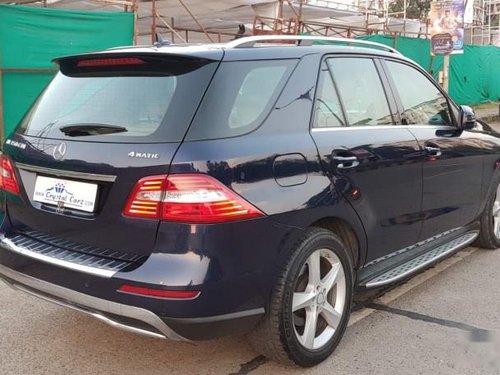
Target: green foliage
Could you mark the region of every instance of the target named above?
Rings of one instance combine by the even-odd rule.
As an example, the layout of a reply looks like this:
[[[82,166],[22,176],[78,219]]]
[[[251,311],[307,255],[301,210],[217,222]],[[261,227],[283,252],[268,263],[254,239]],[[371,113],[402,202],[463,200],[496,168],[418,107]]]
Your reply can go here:
[[[500,101],[500,63],[500,48],[492,45],[487,46],[465,45],[463,54],[454,54],[450,56],[450,64],[449,93],[456,103],[471,105],[483,103]],[[396,43],[393,36],[381,35],[360,36],[359,39],[381,43],[390,46],[395,46],[405,56],[415,61],[426,70],[431,72],[436,80],[439,72],[443,67],[443,56],[435,56],[431,59],[430,50],[430,41],[426,39],[404,37],[398,36]]]
[[[431,0],[407,0],[406,18],[413,19],[419,19],[425,21],[429,12]],[[389,12],[391,13],[404,11],[404,0],[396,0],[389,4]]]

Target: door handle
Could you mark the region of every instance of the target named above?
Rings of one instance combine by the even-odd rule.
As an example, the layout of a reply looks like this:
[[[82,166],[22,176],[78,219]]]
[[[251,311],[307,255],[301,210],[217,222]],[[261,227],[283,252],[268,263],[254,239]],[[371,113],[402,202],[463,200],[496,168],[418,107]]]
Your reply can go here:
[[[342,156],[334,155],[333,158],[336,164],[336,167],[340,169],[345,169],[357,167],[360,163],[357,157],[355,156]]]
[[[438,157],[442,155],[442,152],[440,148],[438,147],[429,146],[425,146],[424,148],[427,154],[428,155],[434,157]]]

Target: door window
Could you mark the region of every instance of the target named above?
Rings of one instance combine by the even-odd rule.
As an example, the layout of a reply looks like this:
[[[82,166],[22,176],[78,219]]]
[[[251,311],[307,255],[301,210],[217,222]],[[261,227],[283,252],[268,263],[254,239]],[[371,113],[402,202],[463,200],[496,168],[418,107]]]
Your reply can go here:
[[[344,106],[347,119],[350,126],[383,125],[392,124],[393,120],[382,84],[373,60],[368,58],[331,58],[326,61],[331,71]]]
[[[424,75],[416,69],[408,65],[391,61],[386,61],[387,68],[392,78],[400,98],[403,107],[402,118],[402,123],[407,125],[414,124],[443,125],[452,125],[448,103],[445,97],[436,86]]]

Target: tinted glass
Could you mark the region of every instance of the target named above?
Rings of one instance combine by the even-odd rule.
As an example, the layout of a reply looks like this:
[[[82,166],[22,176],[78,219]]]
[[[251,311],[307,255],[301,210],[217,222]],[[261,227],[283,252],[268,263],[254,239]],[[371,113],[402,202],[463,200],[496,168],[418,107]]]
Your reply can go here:
[[[448,104],[446,99],[436,86],[424,75],[413,67],[398,62],[387,61],[387,67],[396,87],[403,106],[402,120],[403,124],[420,124],[447,125],[451,124],[450,115]]]
[[[241,135],[255,130],[269,113],[284,85],[297,60],[270,60],[268,61],[252,61],[226,62],[221,64],[197,114],[187,138],[191,140],[223,138]]]
[[[313,127],[323,128],[324,127],[337,127],[344,126],[345,122],[339,100],[330,73],[326,67],[321,72],[318,84],[314,108]]]
[[[118,72],[96,76],[97,74],[69,76],[59,72],[21,123],[20,131],[32,136],[58,139],[69,138],[81,141],[124,142],[174,142],[182,139],[217,64],[208,64],[193,70],[183,71],[176,68],[176,73],[153,76],[147,76],[147,72],[141,72],[140,76],[122,75]],[[64,131],[69,128],[77,129],[72,132]]]
[[[387,124],[392,124],[393,122],[384,90],[379,76],[374,63],[371,59],[365,58],[332,58],[327,60],[329,66],[331,70],[346,112],[347,119],[350,126],[382,125]]]

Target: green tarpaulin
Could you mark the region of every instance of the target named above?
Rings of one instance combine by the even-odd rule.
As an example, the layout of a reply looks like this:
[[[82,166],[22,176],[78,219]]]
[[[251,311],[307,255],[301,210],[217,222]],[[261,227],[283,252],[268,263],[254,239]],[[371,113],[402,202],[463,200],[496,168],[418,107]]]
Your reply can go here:
[[[50,80],[57,68],[51,62],[55,57],[98,50],[118,46],[132,44],[133,36],[133,14],[122,12],[93,12],[60,10],[7,5],[0,5],[0,68],[2,72],[3,114],[5,134],[9,135],[29,107]],[[49,69],[49,71],[38,71],[41,69]]]
[[[495,46],[485,46],[465,45],[463,54],[450,55],[449,92],[452,98],[459,104],[466,104],[470,105],[483,103],[500,101],[500,48]],[[436,80],[443,65],[443,56],[436,56],[431,60],[429,40],[404,37],[397,37],[397,41],[392,36],[379,35],[359,37],[362,39],[380,43],[394,47],[404,55],[415,61],[433,75]]]
[[[500,101],[500,48],[495,46],[485,46],[465,45],[463,54],[450,55],[449,92],[455,103],[473,105],[483,103]],[[395,37],[384,35],[369,35],[358,37],[358,39],[381,43],[395,48],[405,56],[415,61],[423,68],[433,75],[436,80],[443,65],[443,56],[430,57],[430,41],[426,39],[403,37]],[[315,42],[315,44],[328,44],[328,42]]]

